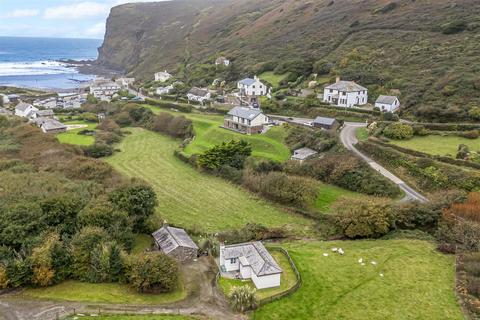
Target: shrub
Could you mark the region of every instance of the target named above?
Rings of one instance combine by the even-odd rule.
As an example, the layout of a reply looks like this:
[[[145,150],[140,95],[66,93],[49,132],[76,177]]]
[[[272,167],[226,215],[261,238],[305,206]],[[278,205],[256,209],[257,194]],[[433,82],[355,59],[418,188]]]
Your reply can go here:
[[[461,132],[457,134],[460,136],[469,139],[475,139],[479,138],[480,134],[479,135],[479,130],[469,130],[471,131]]]
[[[231,142],[224,142],[209,149],[202,154],[198,158],[198,162],[200,166],[206,169],[213,170],[218,169],[223,166],[229,166],[238,169],[242,169],[244,165],[246,158],[250,156],[252,151],[251,145],[247,142],[243,140],[238,141],[234,140],[229,141]]]
[[[454,34],[462,32],[467,29],[468,25],[465,21],[459,20],[455,21],[453,21],[445,24],[441,26],[441,30],[443,34]]]
[[[393,224],[392,213],[389,203],[383,200],[371,199],[364,200],[360,199],[353,199],[348,200],[342,200],[337,203],[334,208],[336,219],[336,224],[343,234],[350,238],[376,238],[386,234],[389,231]]]
[[[404,139],[410,139],[413,137],[414,131],[412,127],[410,125],[398,122],[390,124],[383,130],[383,134],[387,137],[393,139],[403,140]]]
[[[286,138],[285,137],[285,142],[289,147],[292,150],[298,149],[303,147],[307,147],[312,149],[318,152],[323,152],[327,151],[331,149],[337,144],[337,140],[334,134],[327,131],[319,130],[314,130],[297,126],[290,129]]]
[[[114,148],[110,145],[103,143],[96,143],[92,145],[84,147],[83,149],[85,156],[91,157],[94,158],[98,158],[107,157],[112,155],[114,151]]]
[[[230,305],[234,311],[241,312],[243,313],[247,311],[254,310],[258,304],[256,296],[256,290],[248,286],[234,286],[231,290],[229,297],[229,301]]]
[[[470,151],[468,146],[463,144],[460,144],[458,147],[457,153],[456,155],[456,159],[466,160],[468,159],[470,155]]]
[[[176,261],[160,252],[150,252],[137,255],[131,261],[130,266],[129,283],[138,291],[142,293],[153,293],[172,292],[177,287],[178,281],[178,267]]]
[[[242,228],[229,231],[225,231],[218,234],[218,240],[225,243],[239,243],[253,241],[259,241],[269,239],[278,239],[285,238],[286,234],[284,229],[278,228],[268,228],[262,225],[254,223],[250,223]]]

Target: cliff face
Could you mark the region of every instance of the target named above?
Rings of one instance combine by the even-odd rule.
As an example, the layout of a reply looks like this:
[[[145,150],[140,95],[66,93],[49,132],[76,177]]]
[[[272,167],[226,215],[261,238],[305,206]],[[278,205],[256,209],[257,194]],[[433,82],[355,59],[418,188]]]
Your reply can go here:
[[[220,54],[228,57],[240,71],[253,71],[263,62],[279,63],[286,60],[297,59],[317,62],[317,72],[332,70],[345,76],[362,82],[367,85],[375,84],[408,92],[411,103],[432,100],[458,104],[470,102],[473,95],[467,92],[468,101],[462,99],[466,88],[480,90],[478,55],[480,48],[480,2],[475,0],[222,0],[176,0],[165,2],[128,4],[113,8],[108,19],[105,41],[100,49],[99,64],[123,70],[137,77],[148,79],[156,70],[184,71],[199,63],[210,63]],[[324,61],[327,68],[319,67]]]

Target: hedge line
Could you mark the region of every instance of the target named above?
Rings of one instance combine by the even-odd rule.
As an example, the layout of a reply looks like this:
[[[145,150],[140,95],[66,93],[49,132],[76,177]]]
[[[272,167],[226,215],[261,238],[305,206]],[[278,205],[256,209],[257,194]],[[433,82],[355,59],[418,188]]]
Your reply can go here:
[[[348,108],[330,105],[322,105],[316,108],[320,108],[329,109],[340,111],[347,111],[351,112],[367,114],[371,115],[375,115],[377,116],[382,114],[382,111],[364,109],[358,108]]]
[[[434,131],[463,131],[480,130],[480,124],[467,124],[445,123],[428,123],[412,122],[407,124],[414,126],[422,126],[426,129]],[[393,122],[389,121],[379,121],[377,122],[379,125],[383,124],[387,125]]]
[[[192,111],[192,106],[187,104],[176,103],[167,101],[163,101],[149,98],[146,98],[145,101],[139,103],[141,103],[159,107],[165,109],[175,109],[181,111],[179,112],[191,113]]]

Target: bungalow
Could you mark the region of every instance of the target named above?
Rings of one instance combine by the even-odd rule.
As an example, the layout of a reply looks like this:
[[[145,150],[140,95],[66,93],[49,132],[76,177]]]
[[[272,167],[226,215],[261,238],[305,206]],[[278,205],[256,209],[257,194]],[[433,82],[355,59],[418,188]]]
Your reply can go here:
[[[40,119],[36,121],[37,124],[41,129],[44,133],[51,133],[55,134],[65,132],[67,131],[67,126],[60,122],[54,119],[47,118],[43,118],[40,122],[39,120],[42,118],[38,118]]]
[[[323,101],[337,106],[342,107],[350,108],[367,104],[368,100],[368,89],[351,81],[341,81],[338,76],[336,83],[328,86],[324,90]]]
[[[261,242],[252,242],[248,243],[224,246],[226,245],[220,245],[220,268],[223,273],[230,272],[238,272],[240,277],[244,279],[251,279],[255,285],[257,289],[271,288],[280,286],[281,282],[281,274],[283,271]]]
[[[241,96],[242,95],[251,96],[265,96],[270,93],[268,92],[270,91],[268,86],[261,82],[259,78],[256,75],[253,79],[249,78],[246,78],[242,80],[237,83],[237,87],[240,91]]]
[[[189,101],[198,102],[202,104],[202,105],[208,100],[211,98],[211,93],[206,89],[202,89],[194,87],[188,92],[187,97]]]
[[[24,102],[20,102],[15,108],[15,115],[20,117],[29,118],[33,115],[33,113],[39,110],[40,109],[38,109],[32,105]]]
[[[165,82],[169,80],[169,79],[173,77],[172,75],[165,70],[164,72],[158,72],[154,74],[155,81],[161,82]]]
[[[168,85],[170,86],[162,87],[158,87],[156,90],[156,94],[159,95],[169,94],[174,88],[173,85]]]
[[[215,64],[216,65],[218,66],[219,65],[229,66],[230,64],[230,60],[228,60],[228,59],[224,57],[220,57],[216,59]]]
[[[198,247],[188,235],[184,229],[176,228],[165,225],[160,229],[152,234],[154,239],[156,248],[160,250],[165,254],[181,262],[187,262],[197,258],[198,252]]]
[[[320,117],[316,117],[312,123],[313,127],[318,128],[320,128],[328,130],[338,127],[339,124],[337,120],[333,118]]]
[[[398,109],[400,105],[400,101],[399,100],[396,96],[392,96],[380,95],[376,101],[375,103],[375,107],[379,108],[381,111],[386,112],[393,112]]]
[[[310,159],[319,154],[314,150],[307,148],[301,148],[296,150],[295,150],[293,156],[292,154],[291,160],[294,160],[302,162],[306,160]]]
[[[230,110],[225,117],[224,122],[224,128],[225,128],[241,132],[247,134],[257,134],[262,132],[265,125],[269,123],[269,118],[263,114],[261,110],[248,107],[244,107],[238,106]]]

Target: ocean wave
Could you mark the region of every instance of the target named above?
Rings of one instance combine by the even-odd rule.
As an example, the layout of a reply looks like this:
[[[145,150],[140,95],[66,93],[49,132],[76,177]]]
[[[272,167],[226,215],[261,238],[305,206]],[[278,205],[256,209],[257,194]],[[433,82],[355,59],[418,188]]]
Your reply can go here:
[[[0,63],[0,76],[24,76],[45,75],[64,74],[79,73],[76,69],[65,63],[54,61],[36,61],[34,62],[6,62]]]

